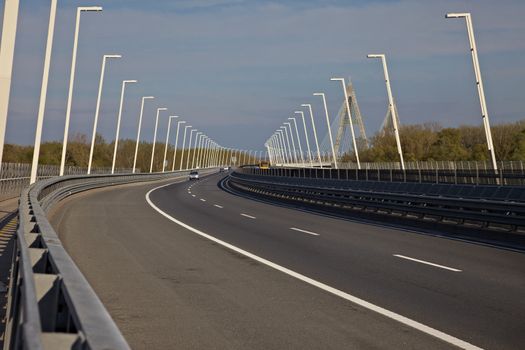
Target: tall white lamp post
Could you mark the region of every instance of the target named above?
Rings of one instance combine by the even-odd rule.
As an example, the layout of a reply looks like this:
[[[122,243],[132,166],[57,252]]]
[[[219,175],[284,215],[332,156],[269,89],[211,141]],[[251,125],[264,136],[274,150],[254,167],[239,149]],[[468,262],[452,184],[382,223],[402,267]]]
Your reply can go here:
[[[338,169],[337,161],[334,147],[332,134],[330,122],[328,112],[325,94],[323,93],[315,93],[312,95],[322,97],[324,109],[325,111],[326,120],[330,142],[332,154],[332,157],[334,164],[335,169]]]
[[[349,102],[348,92],[347,94],[345,79],[343,78],[332,78],[329,80],[334,81],[339,81],[341,82],[344,95],[347,112],[348,117],[350,125],[352,138],[353,142],[354,151],[356,159],[358,169],[361,169],[359,155],[356,140],[351,113]]]
[[[182,146],[182,151],[181,155],[180,168],[179,170],[182,170],[183,163],[185,150],[185,144],[186,136],[188,128],[189,128],[193,127],[190,125],[186,125],[184,129],[183,139]]]
[[[175,167],[176,157],[178,144],[178,140],[179,134],[180,124],[183,124],[187,122],[185,121],[180,121],[178,122],[177,123],[176,139],[175,142],[174,151],[172,167],[172,172],[174,171]]]
[[[196,154],[198,149],[197,148],[198,142],[202,133],[201,131],[197,132],[195,135],[195,137],[193,150],[192,163],[192,169],[195,169],[195,160]]]
[[[115,168],[117,151],[118,147],[121,119],[123,106],[125,89],[126,84],[131,83],[137,83],[137,80],[124,80],[122,83],[121,94],[119,110],[117,120],[116,134],[115,139],[113,157],[111,174],[114,174],[114,170]]]
[[[137,135],[135,149],[133,165],[133,171],[131,172],[135,173],[136,169],[136,164],[137,160],[138,150],[140,138],[142,121],[144,107],[144,103],[146,99],[154,99],[154,97],[152,96],[143,96],[142,99],[140,113],[139,117]]]
[[[480,103],[482,118],[486,136],[488,151],[490,152],[493,169],[497,172],[497,163],[493,144],[488,112],[485,97],[482,79],[480,69],[476,44],[473,27],[471,13],[448,13],[445,18],[465,18],[466,22],[468,37],[469,37],[470,49],[474,69],[475,77]]]
[[[289,117],[288,119],[293,121],[296,133],[296,135],[298,142],[299,151],[301,160],[303,167],[305,167],[305,165],[302,148],[299,135],[297,124],[295,117]]]
[[[78,42],[79,30],[81,13],[84,12],[92,12],[90,11],[98,12],[102,11],[102,7],[96,6],[89,7],[77,7],[76,22],[75,28],[73,50],[70,77],[68,97],[66,111],[66,117],[64,129],[63,145],[62,150],[60,169],[59,175],[62,176],[64,175],[66,153],[67,149],[67,145],[71,111],[73,92],[75,75],[76,65],[76,61]]]
[[[178,116],[169,116],[168,121],[167,133],[166,138],[164,154],[163,161],[162,172],[165,172],[166,161],[168,146],[169,142],[169,138],[171,126],[171,120],[174,119],[178,118]]]
[[[399,120],[397,114],[397,109],[395,108],[394,101],[391,89],[389,75],[386,60],[385,54],[370,54],[366,56],[369,58],[376,58],[381,59],[382,64],[383,68],[389,103],[390,114],[392,119],[392,123],[394,130],[397,147],[398,153],[400,159],[401,169],[404,170],[405,168],[404,162],[399,133],[397,122]]]
[[[154,134],[152,149],[151,155],[150,168],[150,173],[152,173],[154,160],[154,156],[156,143],[156,138],[157,134],[158,124],[159,119],[160,111],[164,111],[168,109],[164,107],[160,107],[162,108],[157,108],[156,119]]]
[[[313,129],[314,137],[316,145],[317,153],[319,164],[319,165],[322,169],[322,163],[320,150],[318,141],[316,128],[313,114],[312,105],[310,104],[301,104],[302,107],[308,107],[310,116],[311,117],[312,129]]]
[[[313,163],[312,159],[310,146],[308,136],[306,124],[305,120],[304,113],[303,111],[296,111],[294,113],[296,114],[300,114],[302,119],[304,131],[307,147],[309,162],[311,167],[313,167]]]
[[[37,175],[42,129],[46,102],[48,82],[51,59],[55,21],[56,14],[57,0],[52,0],[50,10],[48,30],[47,40],[44,63],[44,68],[41,89],[39,108],[38,113],[34,147],[30,180],[30,184],[32,184],[36,181]]]
[[[92,161],[95,143],[97,126],[100,108],[100,105],[104,80],[106,60],[112,58],[121,58],[121,55],[105,55],[103,56],[101,72],[99,83],[99,87],[95,115],[94,121],[92,138],[89,157],[87,175],[91,174]]]

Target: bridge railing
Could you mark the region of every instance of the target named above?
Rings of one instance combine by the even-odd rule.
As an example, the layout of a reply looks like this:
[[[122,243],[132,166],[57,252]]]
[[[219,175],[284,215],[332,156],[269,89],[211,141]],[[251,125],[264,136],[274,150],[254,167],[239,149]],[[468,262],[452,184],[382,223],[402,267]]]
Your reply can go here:
[[[12,198],[19,197],[23,189],[29,185],[29,182],[31,170],[31,164],[27,163],[2,163],[0,166],[0,201]],[[56,165],[44,165],[40,164],[38,168],[38,180],[46,179],[54,176],[58,176],[59,174],[60,167]],[[64,171],[65,175],[81,175],[87,173],[87,168],[71,166],[66,166]],[[98,167],[96,168],[92,168],[92,174],[109,174],[112,168]],[[130,173],[132,169],[116,169],[116,173]]]
[[[474,240],[486,240],[510,247],[525,250],[525,186],[466,185],[402,182],[389,182],[328,179],[330,178],[302,178],[288,175],[295,173],[283,168],[281,172],[266,172],[266,175],[261,175],[263,169],[237,169],[228,180],[228,185],[237,190],[279,201],[298,203],[302,206],[313,207],[350,216],[357,212],[359,218],[381,216],[400,223],[428,227],[435,230],[436,224],[444,225],[463,236],[472,231]]]
[[[348,169],[306,168],[284,168],[280,167],[267,169],[260,169],[256,167],[242,167],[237,171],[241,173],[265,176],[281,176],[299,178],[365,181],[429,183],[442,184],[496,185],[509,186],[521,186],[525,185],[525,173],[520,169],[511,170],[509,169],[500,169],[496,172],[491,169],[439,169],[410,169],[406,170],[394,169]]]
[[[18,210],[19,224],[16,235],[16,245],[10,279],[4,349],[129,349],[128,345],[115,324],[89,284],[62,245],[57,234],[46,218],[46,211],[62,199],[75,193],[95,188],[127,183],[165,179],[180,176],[187,176],[187,171],[169,173],[74,176],[56,177],[40,181],[22,191]]]

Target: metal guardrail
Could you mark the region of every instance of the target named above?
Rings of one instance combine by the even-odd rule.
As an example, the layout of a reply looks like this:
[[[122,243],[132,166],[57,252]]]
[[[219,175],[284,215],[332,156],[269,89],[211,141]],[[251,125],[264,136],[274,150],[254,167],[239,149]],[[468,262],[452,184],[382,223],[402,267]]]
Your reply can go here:
[[[2,163],[0,166],[0,201],[9,199],[19,197],[23,189],[29,185],[31,169],[31,163]],[[58,176],[60,167],[57,165],[50,165],[40,164],[38,167],[38,180],[50,178],[54,176]],[[64,171],[65,175],[83,175],[87,173],[87,168],[71,166],[66,166]],[[93,174],[110,174],[111,168],[94,167],[91,172]],[[132,169],[117,168],[115,173],[130,173]]]
[[[39,181],[29,188],[24,189],[20,198],[19,209],[19,224],[16,235],[17,239],[10,279],[4,349],[129,349],[128,345],[103,305],[83,275],[63,247],[56,233],[46,218],[46,211],[63,198],[82,191],[119,184],[148,181],[187,175],[187,171],[171,173],[75,176],[56,177]]]
[[[414,217],[420,219],[431,219],[435,221],[454,220],[456,224],[472,224],[484,229],[492,228],[505,229],[512,232],[525,229],[525,187],[481,186],[464,185],[460,186],[452,184],[447,185],[398,183],[377,183],[372,187],[370,182],[311,179],[307,180],[296,177],[287,177],[256,175],[259,169],[243,170],[231,174],[230,181],[235,188],[265,196],[303,202],[333,206],[350,210],[368,211]]]
[[[513,170],[505,169],[501,169],[496,172],[490,169],[486,170],[480,169],[439,169],[425,170],[421,169],[411,170],[387,169],[343,169],[299,168],[279,168],[261,169],[253,167],[244,167],[237,169],[239,173],[267,176],[282,176],[309,179],[349,180],[360,181],[403,182],[446,184],[494,185],[509,186],[525,186],[525,173],[520,169]]]

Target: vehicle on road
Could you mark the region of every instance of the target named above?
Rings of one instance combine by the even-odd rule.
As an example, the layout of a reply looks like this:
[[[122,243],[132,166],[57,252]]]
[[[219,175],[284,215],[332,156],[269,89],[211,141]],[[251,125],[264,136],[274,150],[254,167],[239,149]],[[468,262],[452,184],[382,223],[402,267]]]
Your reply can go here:
[[[221,167],[219,170],[219,172],[228,172],[230,168],[231,167],[225,166],[227,167]]]
[[[199,175],[198,171],[191,171],[189,175],[189,180],[199,180]]]

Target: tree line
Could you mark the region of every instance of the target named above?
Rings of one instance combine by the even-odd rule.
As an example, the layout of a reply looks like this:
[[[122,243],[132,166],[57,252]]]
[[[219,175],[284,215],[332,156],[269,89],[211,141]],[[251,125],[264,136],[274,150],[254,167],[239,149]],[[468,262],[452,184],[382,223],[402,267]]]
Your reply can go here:
[[[460,126],[456,128],[443,128],[439,123],[427,123],[400,126],[400,137],[405,161],[466,161],[470,160],[481,161],[489,160],[489,154],[487,149],[485,132],[483,126]],[[525,119],[517,122],[498,124],[491,127],[496,157],[498,161],[519,160],[525,160]],[[398,161],[397,149],[393,131],[377,132],[370,140],[370,148],[365,148],[360,141],[360,160],[364,162],[385,162]],[[68,143],[66,158],[66,166],[87,167],[90,147],[87,137],[83,134],[76,134]],[[97,133],[93,159],[93,167],[111,167],[114,147],[114,142],[108,142]],[[32,161],[33,146],[6,144],[4,151],[4,162],[21,163],[28,163]],[[116,163],[116,168],[132,169],[135,149],[135,140],[123,139],[119,141]],[[40,164],[59,165],[61,159],[62,143],[57,141],[51,141],[42,143],[40,153]],[[149,171],[152,147],[152,142],[140,142],[137,160],[137,168],[143,171]],[[154,170],[162,170],[165,143],[159,142],[155,145]],[[167,158],[168,162],[166,169],[171,170],[173,159],[174,146],[169,145]],[[180,165],[181,151],[179,147],[175,158],[176,170]],[[352,152],[343,155],[343,161],[353,161],[354,157]]]
[[[399,128],[401,144],[405,161],[485,161],[491,159],[488,151],[485,132],[483,126],[460,126],[456,128],[444,128],[438,123],[426,123],[424,124],[404,125]],[[498,161],[525,160],[525,119],[516,122],[499,124],[491,126],[495,154]],[[398,161],[397,148],[393,131],[377,132],[370,140],[370,146],[367,150],[361,143],[359,154],[361,162],[385,162]],[[353,154],[345,154],[345,160],[355,160]]]
[[[82,134],[76,134],[68,143],[66,155],[66,166],[73,166],[87,168],[89,158],[90,146],[86,135]],[[110,168],[112,164],[114,148],[114,142],[107,142],[100,134],[96,135],[92,166],[94,168]],[[4,162],[17,163],[31,163],[33,152],[33,146],[10,144],[6,144],[4,150]],[[129,139],[120,139],[118,145],[116,164],[116,168],[125,169],[131,169],[133,165],[136,141]],[[60,165],[62,148],[62,142],[54,141],[41,143],[39,164],[54,165]],[[143,172],[148,172],[150,168],[151,156],[153,142],[140,142],[137,157],[137,161],[136,168]],[[153,171],[161,171],[164,157],[165,142],[156,142],[153,166]],[[168,145],[168,150],[166,158],[168,163],[165,170],[171,170],[173,163],[174,149],[173,145]],[[179,170],[182,153],[180,145],[175,158],[175,170]],[[186,147],[183,168],[185,168],[188,157],[188,151]],[[190,167],[193,159],[193,149],[189,161]]]

